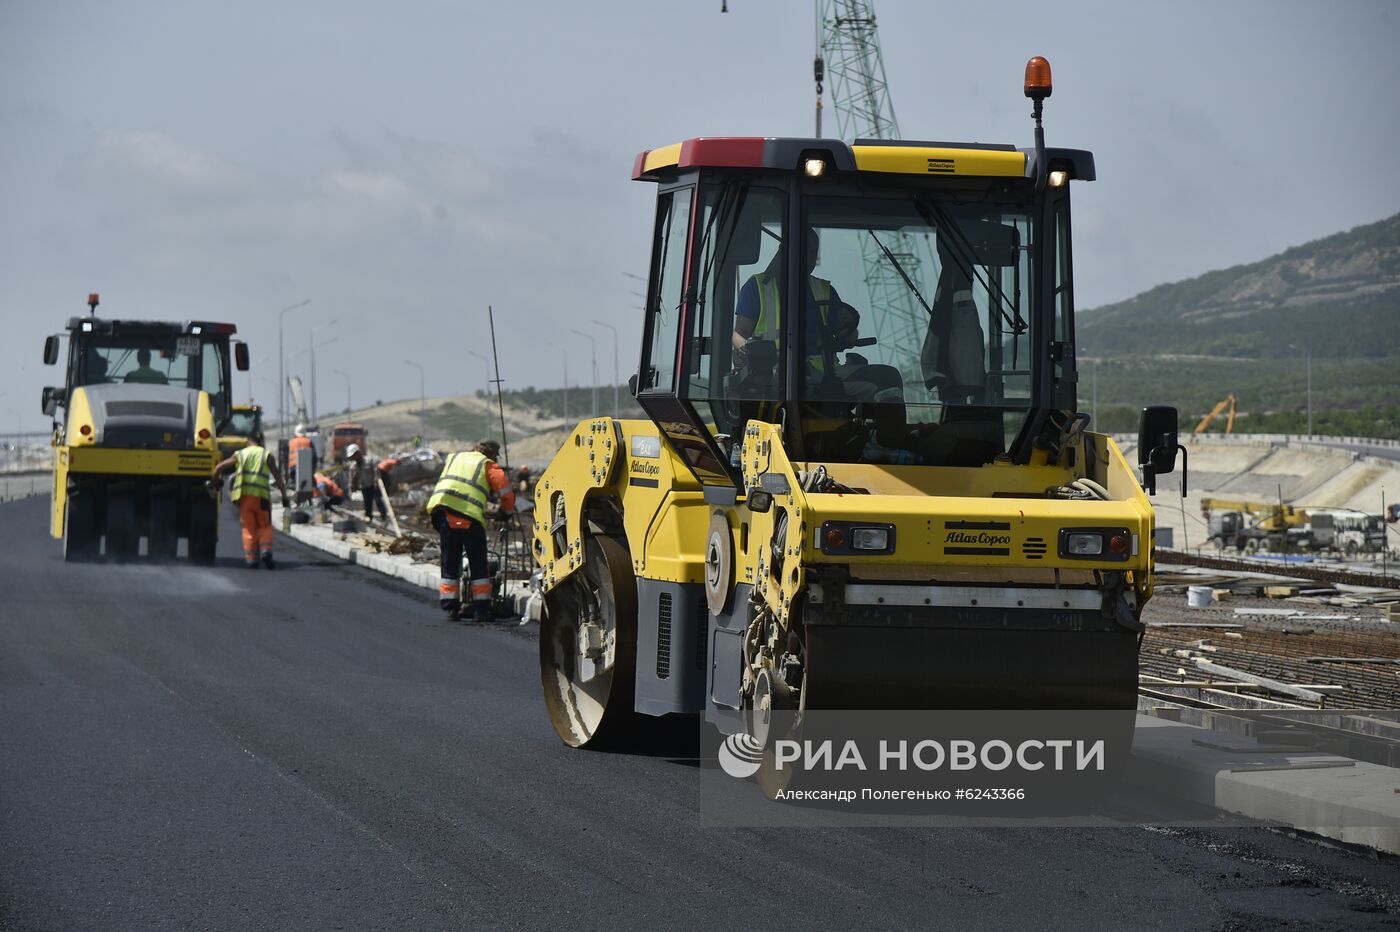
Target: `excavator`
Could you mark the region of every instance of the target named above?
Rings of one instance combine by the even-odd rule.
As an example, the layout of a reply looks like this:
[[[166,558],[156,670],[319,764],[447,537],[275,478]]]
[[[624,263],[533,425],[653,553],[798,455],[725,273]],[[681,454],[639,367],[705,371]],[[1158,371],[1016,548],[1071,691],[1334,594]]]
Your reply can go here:
[[[1226,425],[1225,434],[1232,434],[1236,413],[1237,395],[1230,393],[1207,414],[1200,421],[1196,426],[1193,433],[1198,435],[1206,432],[1212,423],[1228,409],[1228,416]]]
[[[1109,435],[1090,432],[1076,397],[1070,188],[1096,177],[1092,153],[1045,146],[1040,114],[1051,89],[1049,62],[1033,58],[1023,88],[1033,103],[1035,146],[821,138],[699,137],[640,153],[631,176],[658,186],[641,359],[631,390],[648,419],[589,418],[578,425],[537,482],[532,546],[544,605],[539,641],[542,688],[550,720],[562,741],[576,747],[606,745],[631,733],[640,717],[697,714],[725,735],[756,734],[769,714],[819,709],[1134,709],[1143,609],[1153,592],[1153,509],[1143,488],[1177,467],[1177,412],[1166,406],[1144,408],[1139,430],[1138,475]],[[898,288],[893,295],[870,294],[871,265]]]

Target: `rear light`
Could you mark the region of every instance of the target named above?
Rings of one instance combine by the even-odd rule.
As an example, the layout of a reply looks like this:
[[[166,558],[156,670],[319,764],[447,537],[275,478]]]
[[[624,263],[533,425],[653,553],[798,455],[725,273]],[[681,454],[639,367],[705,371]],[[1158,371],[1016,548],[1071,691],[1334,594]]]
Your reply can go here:
[[[1128,552],[1129,546],[1129,540],[1127,535],[1123,533],[1115,533],[1109,540],[1108,548],[1111,553],[1118,555],[1124,555]]]
[[[832,527],[827,530],[826,539],[826,549],[832,550],[844,548],[845,543],[845,537],[844,530],[839,527]]]
[[[201,428],[198,433],[199,440],[205,440],[209,439],[211,435],[209,430],[206,428]]]
[[[79,433],[85,437],[92,435],[93,431],[92,426],[84,424],[79,427]]]

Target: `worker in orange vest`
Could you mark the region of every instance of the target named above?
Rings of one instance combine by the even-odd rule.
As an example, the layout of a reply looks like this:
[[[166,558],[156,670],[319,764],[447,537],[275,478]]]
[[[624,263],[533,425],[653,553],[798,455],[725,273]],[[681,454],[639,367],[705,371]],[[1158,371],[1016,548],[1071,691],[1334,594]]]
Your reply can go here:
[[[315,472],[314,477],[316,494],[320,499],[321,510],[328,510],[332,507],[342,504],[345,500],[345,493],[341,486],[322,472]]]
[[[288,442],[287,455],[288,478],[295,483],[298,461],[298,455],[301,450],[313,450],[314,457],[314,449],[312,441],[306,434],[306,430],[303,424],[297,424],[294,429],[295,436]]]
[[[270,570],[275,568],[272,554],[274,533],[271,522],[271,484],[274,478],[281,493],[284,509],[290,505],[286,486],[275,461],[263,446],[263,435],[256,430],[249,434],[247,445],[216,465],[213,473],[217,477],[231,468],[235,470],[231,499],[238,504],[246,568],[257,569],[261,555],[262,565]]]

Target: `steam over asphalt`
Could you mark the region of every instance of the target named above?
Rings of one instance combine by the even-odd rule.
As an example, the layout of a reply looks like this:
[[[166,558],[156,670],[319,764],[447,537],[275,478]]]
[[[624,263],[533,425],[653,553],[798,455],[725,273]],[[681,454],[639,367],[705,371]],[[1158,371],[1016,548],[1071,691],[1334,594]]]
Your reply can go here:
[[[756,922],[795,927],[1235,927],[1358,928],[1394,924],[1400,903],[1397,865],[1256,830],[1180,831],[1117,829],[737,831],[700,828],[697,772],[684,740],[632,755],[570,751],[556,740],[541,706],[533,636],[516,629],[455,627],[439,620],[426,595],[278,539],[282,569],[274,573],[241,569],[236,527],[226,518],[218,567],[65,566],[46,530],[48,502],[38,498],[0,505],[7,550],[0,562],[0,928],[254,927],[535,928],[750,927]]]

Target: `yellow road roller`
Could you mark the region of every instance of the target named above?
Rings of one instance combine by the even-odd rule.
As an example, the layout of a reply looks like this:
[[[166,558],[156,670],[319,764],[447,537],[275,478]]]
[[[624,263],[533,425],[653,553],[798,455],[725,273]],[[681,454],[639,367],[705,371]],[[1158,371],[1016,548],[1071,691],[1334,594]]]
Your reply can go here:
[[[1092,431],[1076,400],[1070,189],[1096,177],[1091,152],[1045,147],[1039,114],[1050,89],[1048,64],[1033,58],[1025,89],[1034,102],[1035,146],[806,138],[694,138],[638,155],[632,177],[658,185],[640,367],[632,391],[650,420],[589,419],[579,424],[538,482],[533,542],[545,602],[539,645],[544,698],[554,727],[567,745],[589,746],[623,732],[639,716],[697,713],[724,733],[752,730],[756,715],[811,709],[1131,709],[1135,704],[1142,609],[1152,594],[1154,514],[1142,486],[1177,465],[1177,411],[1164,406],[1144,409],[1138,446],[1141,479],[1109,436]]]

